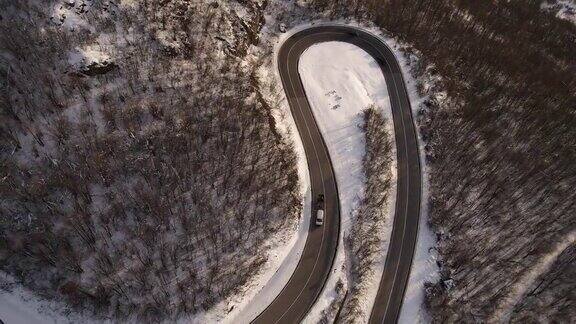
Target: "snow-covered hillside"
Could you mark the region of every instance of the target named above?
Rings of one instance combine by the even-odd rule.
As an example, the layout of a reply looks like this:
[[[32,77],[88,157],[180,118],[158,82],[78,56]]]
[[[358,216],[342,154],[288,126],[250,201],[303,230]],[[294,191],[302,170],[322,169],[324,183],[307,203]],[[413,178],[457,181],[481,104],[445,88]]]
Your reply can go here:
[[[257,67],[247,51],[257,44],[265,3],[210,1],[0,1],[0,268],[38,297],[64,303],[78,312],[84,310],[98,320],[132,318],[143,321],[191,320],[224,304],[223,315],[236,305],[228,299],[241,299],[263,273],[273,274],[294,241],[302,209],[302,195],[293,143],[277,129],[272,116],[275,107],[260,96],[261,81],[254,77]],[[17,295],[1,295],[13,305],[31,306],[18,314],[34,314],[39,303],[20,303]]]

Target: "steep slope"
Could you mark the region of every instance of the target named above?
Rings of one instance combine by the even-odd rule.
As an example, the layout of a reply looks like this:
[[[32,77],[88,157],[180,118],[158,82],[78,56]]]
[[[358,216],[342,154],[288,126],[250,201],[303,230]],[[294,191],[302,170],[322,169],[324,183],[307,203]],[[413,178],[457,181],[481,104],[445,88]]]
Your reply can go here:
[[[0,1],[0,221],[0,270],[8,272],[37,294],[55,300],[65,300],[72,308],[89,310],[99,318],[135,318],[148,321],[179,318],[208,310],[221,300],[239,291],[266,261],[265,241],[293,229],[301,210],[295,155],[290,144],[276,130],[269,105],[259,97],[253,65],[244,61],[249,46],[255,44],[263,19],[261,3],[223,3],[179,1]]]

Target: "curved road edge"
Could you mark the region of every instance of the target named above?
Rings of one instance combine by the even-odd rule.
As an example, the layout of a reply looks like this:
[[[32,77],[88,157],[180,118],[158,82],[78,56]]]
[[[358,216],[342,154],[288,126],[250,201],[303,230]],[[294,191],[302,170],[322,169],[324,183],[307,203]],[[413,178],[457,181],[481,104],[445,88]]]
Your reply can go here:
[[[336,180],[328,151],[309,104],[298,71],[299,56],[310,46],[321,42],[338,41],[350,43],[363,49],[377,61],[384,75],[391,103],[395,133],[398,173],[396,207],[392,231],[384,269],[370,318],[370,323],[392,323],[397,321],[410,272],[417,237],[420,209],[421,187],[420,160],[417,135],[408,95],[399,65],[392,51],[380,38],[360,29],[341,25],[322,25],[304,29],[295,33],[285,40],[278,53],[277,64],[288,103],[304,147],[309,170],[313,202],[321,192],[325,197],[325,221],[323,226],[317,228],[312,221],[316,211],[313,206],[308,225],[308,235],[302,255],[294,272],[286,285],[271,303],[253,322],[258,323],[292,323],[302,321],[313,305],[322,291],[332,268],[339,242],[340,226],[340,210]]]

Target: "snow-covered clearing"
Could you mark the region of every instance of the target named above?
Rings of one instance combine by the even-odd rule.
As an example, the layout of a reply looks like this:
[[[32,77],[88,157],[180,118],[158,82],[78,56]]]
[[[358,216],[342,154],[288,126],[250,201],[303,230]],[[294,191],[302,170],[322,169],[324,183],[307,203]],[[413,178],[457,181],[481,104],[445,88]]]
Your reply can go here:
[[[364,134],[359,127],[362,119],[362,110],[370,105],[376,105],[388,120],[389,130],[392,135],[393,131],[390,103],[384,78],[377,63],[371,56],[355,45],[339,42],[327,42],[312,46],[303,53],[300,59],[299,70],[310,104],[320,130],[326,142],[334,168],[338,185],[341,210],[341,228],[340,247],[344,246],[343,239],[350,230],[352,214],[364,192],[364,179],[362,165],[362,160],[365,153],[365,145]],[[337,253],[332,273],[321,296],[305,321],[316,321],[322,312],[334,298],[332,290],[339,278],[347,283],[345,267],[346,263],[344,249],[340,248]],[[372,289],[363,298],[364,313],[369,315],[372,303],[377,291],[384,259],[383,257],[370,281]],[[388,238],[393,218],[393,204],[389,202],[387,206],[381,207],[390,209],[389,216],[383,229],[381,235]],[[395,186],[390,196],[395,198]],[[388,239],[384,239],[386,247]],[[395,171],[395,161],[392,165]]]

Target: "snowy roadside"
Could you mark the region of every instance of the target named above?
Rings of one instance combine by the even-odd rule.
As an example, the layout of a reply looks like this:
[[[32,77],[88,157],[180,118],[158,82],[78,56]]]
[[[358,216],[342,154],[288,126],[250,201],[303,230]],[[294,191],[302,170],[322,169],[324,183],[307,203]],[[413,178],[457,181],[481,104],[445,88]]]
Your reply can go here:
[[[436,241],[434,234],[428,224],[429,169],[425,162],[424,144],[417,123],[416,128],[418,135],[422,177],[422,192],[419,224],[417,241],[408,282],[406,288],[398,323],[429,323],[430,319],[424,307],[425,289],[424,282],[436,282],[439,278],[438,268],[436,262],[438,257],[435,249]],[[391,49],[399,63],[406,86],[414,118],[418,117],[418,110],[427,97],[420,95],[417,89],[417,83],[424,83],[425,87],[430,87],[434,80],[416,79],[411,75],[411,70],[417,61],[416,57],[406,55],[402,49],[407,46],[384,34],[379,28],[353,22],[346,22],[346,24],[364,29],[379,37]],[[381,262],[378,266],[378,285],[384,266],[386,254],[383,254]],[[392,194],[394,199],[396,194],[394,186]],[[396,176],[396,170],[394,170],[394,180]],[[394,168],[396,155],[394,158]]]
[[[252,278],[247,286],[243,288],[245,292],[235,295],[227,300],[222,301],[212,309],[203,314],[197,315],[190,319],[184,319],[178,322],[186,323],[190,320],[195,323],[249,323],[268,306],[271,301],[277,296],[288,281],[295,269],[302,253],[306,241],[308,230],[305,221],[309,215],[311,196],[307,168],[303,169],[299,166],[299,173],[305,172],[305,175],[300,175],[302,186],[305,191],[303,211],[297,227],[296,232],[291,231],[286,233],[285,237],[275,239],[268,243],[270,250],[268,254],[268,260],[259,274]]]
[[[421,205],[417,240],[408,281],[398,322],[402,324],[429,323],[430,319],[424,306],[425,290],[424,283],[429,282],[436,282],[439,278],[438,267],[436,263],[438,256],[435,249],[436,239],[432,230],[428,224],[429,169],[426,164],[424,144],[418,125],[415,120],[421,164],[422,186]],[[387,44],[394,54],[400,66],[408,94],[414,119],[416,119],[421,105],[429,96],[419,94],[417,87],[418,83],[423,83],[426,88],[430,88],[434,80],[420,79],[416,80],[412,75],[411,70],[418,60],[414,55],[407,56],[402,48],[409,47],[386,35],[378,27],[368,27],[355,23],[348,24],[366,29]],[[382,260],[379,278],[383,270],[386,256],[384,253]]]
[[[306,242],[308,231],[307,221],[311,212],[311,193],[310,180],[304,148],[296,128],[295,123],[290,113],[287,101],[283,98],[279,105],[281,109],[272,111],[279,132],[289,139],[294,145],[294,149],[298,157],[298,172],[303,200],[303,208],[296,228],[286,232],[284,237],[272,239],[268,244],[270,248],[267,262],[259,274],[254,277],[243,293],[238,294],[220,303],[208,312],[194,317],[192,321],[200,323],[212,322],[227,323],[249,323],[263,311],[281,291],[288,282],[298,263]],[[259,75],[266,83],[275,82],[275,77],[267,74]],[[261,93],[269,101],[274,101],[274,93]]]
[[[439,280],[438,267],[436,263],[438,256],[435,249],[436,239],[432,230],[428,224],[429,171],[426,161],[425,155],[424,142],[421,136],[420,129],[417,124],[416,130],[418,134],[419,151],[420,155],[422,179],[422,189],[420,215],[417,241],[412,263],[411,271],[406,289],[398,322],[403,324],[424,323],[429,323],[430,319],[424,307],[425,289],[424,284],[427,282],[435,282]],[[418,117],[418,111],[423,101],[428,98],[420,95],[417,89],[418,83],[410,73],[411,66],[415,64],[416,58],[412,57],[407,57],[400,49],[401,45],[395,40],[381,35],[394,53],[399,63],[405,82],[414,118]],[[418,80],[424,83],[428,84],[431,80]]]

